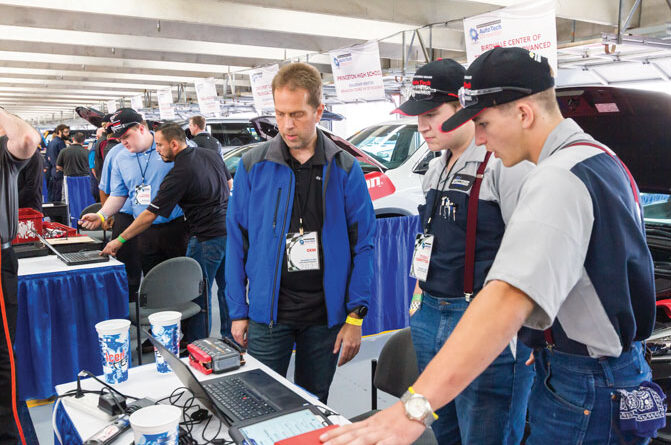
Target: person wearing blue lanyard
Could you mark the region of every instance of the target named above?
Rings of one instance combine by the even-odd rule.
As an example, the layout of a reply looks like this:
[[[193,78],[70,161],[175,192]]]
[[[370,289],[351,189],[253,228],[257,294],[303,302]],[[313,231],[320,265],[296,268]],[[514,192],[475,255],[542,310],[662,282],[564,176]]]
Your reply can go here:
[[[445,152],[431,161],[423,180],[426,202],[418,207],[424,233],[418,235],[411,274],[418,280],[410,308],[410,327],[419,367],[421,372],[441,348],[469,305],[472,296],[482,288],[486,274],[491,266],[503,236],[505,226],[517,201],[517,194],[525,176],[534,166],[526,161],[513,168],[504,168],[499,159],[491,158],[485,147],[474,144],[474,125],[470,121],[453,133],[443,133],[439,127],[460,108],[457,93],[463,82],[465,67],[450,59],[442,59],[422,66],[413,77],[412,96],[393,112],[418,118],[418,129],[432,152]],[[518,444],[523,436],[527,401],[533,378],[533,369],[524,364],[530,353],[530,349],[514,340],[478,378],[454,401],[437,411],[438,418],[431,426],[440,444]],[[468,244],[470,229],[474,227],[472,244]]]
[[[651,380],[651,370],[644,357],[642,341],[651,335],[655,319],[654,265],[646,241],[638,188],[627,168],[614,152],[593,139],[572,120],[562,117],[556,98],[552,71],[546,58],[523,48],[496,48],[483,53],[468,67],[459,94],[462,109],[441,125],[443,131],[451,132],[473,119],[477,143],[484,144],[508,167],[525,160],[538,164],[528,175],[483,289],[478,293],[443,348],[411,387],[413,394],[406,404],[399,403],[361,423],[344,427],[320,438],[329,445],[357,443],[409,444],[424,431],[423,419],[433,415],[431,410],[450,402],[497,357],[524,324],[526,332],[520,333],[520,339],[535,349],[529,361],[535,363],[536,377],[529,399],[530,434],[526,444],[646,444],[665,423],[664,393]]]
[[[108,218],[117,213],[128,200],[133,214],[136,219],[147,207],[155,196],[163,180],[173,166],[173,162],[165,163],[157,153],[153,134],[147,127],[141,115],[131,108],[123,108],[116,111],[110,118],[110,127],[115,137],[119,138],[126,149],[119,152],[113,160],[110,181],[110,195],[99,212],[86,214],[82,218],[82,225],[88,229],[97,228]],[[157,217],[152,226],[138,237],[138,246],[144,275],[156,265],[167,259],[185,255],[188,241],[188,233],[182,209],[177,205],[168,217]]]

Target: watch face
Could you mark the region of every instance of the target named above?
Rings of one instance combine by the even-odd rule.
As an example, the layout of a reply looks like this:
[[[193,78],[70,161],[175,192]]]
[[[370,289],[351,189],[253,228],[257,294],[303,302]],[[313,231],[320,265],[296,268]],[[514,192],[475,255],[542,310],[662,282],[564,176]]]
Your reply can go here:
[[[426,404],[424,399],[420,398],[412,398],[405,403],[407,414],[411,417],[420,420],[424,418],[427,413],[427,409]]]

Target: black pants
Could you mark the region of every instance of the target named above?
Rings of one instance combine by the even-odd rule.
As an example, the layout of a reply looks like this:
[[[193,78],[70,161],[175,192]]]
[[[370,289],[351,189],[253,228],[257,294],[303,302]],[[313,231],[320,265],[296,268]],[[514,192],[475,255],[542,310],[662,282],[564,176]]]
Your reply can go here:
[[[0,322],[0,444],[18,443],[18,432],[16,428],[12,410],[11,383],[11,371],[9,353],[5,336],[4,324]],[[1,251],[1,283],[10,337],[13,343],[16,329],[18,277],[18,262],[12,247]]]
[[[137,237],[138,239],[143,273],[146,275],[154,266],[168,259],[180,256],[185,256],[188,243],[188,229],[185,221],[183,217],[179,217],[169,222],[161,224],[155,224]]]
[[[51,181],[47,184],[48,192],[48,202],[59,202],[63,201],[62,193],[63,179],[63,175],[60,171],[56,173],[51,175]]]
[[[129,288],[129,301],[135,301],[141,278],[142,272],[142,266],[140,254],[138,237],[129,240],[120,248],[117,254],[117,259],[123,263],[126,270]],[[114,216],[114,220],[112,228],[112,239],[116,239],[123,231],[131,225],[134,220],[132,215],[125,213],[119,213]]]

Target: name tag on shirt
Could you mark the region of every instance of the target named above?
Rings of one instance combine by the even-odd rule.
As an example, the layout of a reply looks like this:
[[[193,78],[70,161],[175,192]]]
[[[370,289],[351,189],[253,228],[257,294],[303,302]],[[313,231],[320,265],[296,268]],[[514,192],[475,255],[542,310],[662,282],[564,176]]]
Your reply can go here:
[[[143,205],[149,205],[151,202],[151,185],[147,185],[143,184],[135,187],[135,198],[136,204]]]
[[[430,234],[418,233],[416,237],[410,272],[410,276],[424,282],[427,278],[433,244],[434,239],[434,235]]]
[[[292,272],[312,270],[320,270],[318,239],[318,233],[314,231],[312,232],[304,232],[302,236],[300,233],[288,233],[286,236],[286,246],[287,264],[288,272]]]
[[[468,175],[462,174],[456,174],[452,180],[449,186],[450,189],[462,191],[468,191],[472,186],[476,177]]]

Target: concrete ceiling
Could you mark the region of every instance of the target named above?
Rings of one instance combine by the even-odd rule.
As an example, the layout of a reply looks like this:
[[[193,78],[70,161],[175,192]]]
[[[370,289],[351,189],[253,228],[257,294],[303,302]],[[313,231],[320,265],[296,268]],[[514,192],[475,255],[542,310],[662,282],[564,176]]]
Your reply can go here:
[[[205,0],[119,0],[101,2],[88,0],[0,0],[0,104],[27,119],[51,120],[71,117],[75,105],[99,106],[106,100],[128,98],[165,86],[182,84],[187,99],[195,99],[194,79],[214,76],[221,91],[233,81],[238,93],[250,87],[244,69],[287,60],[309,60],[328,76],[330,67],[326,51],[370,40],[379,40],[383,68],[390,73],[398,73],[424,62],[423,54],[412,32],[419,27],[421,39],[433,57],[452,57],[465,60],[463,30],[461,19],[514,4],[520,0],[344,0],[328,2],[309,0],[251,0],[241,1]],[[585,53],[572,42],[585,41],[593,46],[592,53],[598,56],[601,32],[612,33],[618,28],[619,0],[556,0],[559,45],[572,49],[568,54],[560,53],[560,59],[579,64]],[[671,21],[669,0],[644,0],[632,18],[629,28],[650,29]],[[624,0],[622,22],[637,0]],[[409,51],[407,46],[412,40],[415,44]],[[228,73],[237,73],[231,80]]]

